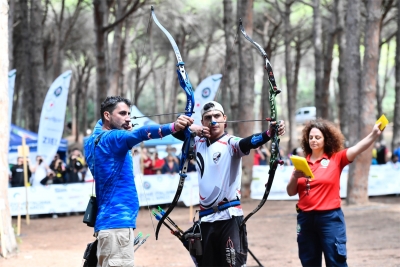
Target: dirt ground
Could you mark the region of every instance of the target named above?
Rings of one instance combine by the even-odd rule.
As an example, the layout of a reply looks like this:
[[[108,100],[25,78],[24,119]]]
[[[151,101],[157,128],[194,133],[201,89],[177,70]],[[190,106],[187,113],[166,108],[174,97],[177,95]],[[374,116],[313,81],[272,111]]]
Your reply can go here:
[[[343,202],[343,208],[346,220],[348,240],[347,246],[348,252],[348,266],[371,266],[400,266],[400,196],[372,197],[367,205],[355,206],[346,206]],[[60,216],[55,219],[51,217],[32,219],[28,227],[23,220],[21,234],[18,238],[19,246],[19,253],[6,259],[0,257],[0,267],[6,267],[26,266],[31,267],[77,267],[82,265],[82,257],[87,243],[94,241],[92,234],[93,229],[82,223],[82,215]],[[264,266],[301,266],[297,254],[295,201],[267,201],[263,208],[247,222],[249,248]],[[136,251],[135,258],[135,266],[139,267],[152,266],[182,266],[189,267],[194,266],[188,253],[181,243],[163,226],[160,232],[159,241],[155,240],[152,222],[147,208],[142,208],[139,213],[135,234],[140,232],[151,235],[145,244]],[[171,217],[184,231],[190,227],[190,208],[176,207],[172,213]],[[243,200],[243,208],[246,214],[258,205],[258,200]],[[247,266],[259,266],[249,254]],[[157,222],[153,219],[154,228]],[[17,224],[14,218],[12,224]]]

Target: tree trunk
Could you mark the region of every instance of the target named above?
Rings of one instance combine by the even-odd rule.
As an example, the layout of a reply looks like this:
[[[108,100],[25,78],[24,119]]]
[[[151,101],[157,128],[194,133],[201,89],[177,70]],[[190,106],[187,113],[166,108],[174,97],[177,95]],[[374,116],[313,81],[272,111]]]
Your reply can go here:
[[[321,94],[321,99],[323,107],[321,111],[321,117],[326,119],[330,119],[329,108],[332,105],[329,105],[329,96],[331,75],[333,55],[333,50],[335,42],[335,39],[337,31],[337,22],[336,24],[337,15],[334,11],[331,14],[329,26],[329,31],[327,35],[326,46],[324,57],[324,68],[322,85]],[[317,112],[318,114],[318,109]]]
[[[8,156],[9,138],[10,134],[8,116],[1,116],[0,123],[0,149],[1,147],[0,156],[0,206],[1,226],[4,232],[4,236],[0,236],[1,244],[5,244],[1,248],[0,252],[3,257],[7,257],[7,255],[16,253],[18,248],[12,225],[9,205],[8,200],[8,187],[9,175]],[[8,90],[8,66],[9,62],[8,53],[8,27],[0,27],[0,60],[1,64],[0,71],[0,84],[4,86],[0,86],[0,110],[2,114],[8,114],[9,99]],[[8,5],[7,0],[0,0],[0,25],[7,25],[8,21]]]
[[[14,17],[15,5],[15,1],[13,0],[9,1],[7,2],[9,2],[8,19],[8,44],[9,70],[13,69],[14,65],[13,64],[13,41]],[[12,98],[14,96],[8,96]]]
[[[87,73],[84,83],[83,92],[83,97],[82,108],[83,112],[82,117],[82,123],[80,128],[82,129],[84,137],[86,135],[86,131],[89,127],[87,120],[87,109],[88,99],[89,85],[91,74],[92,67],[93,67],[91,63],[89,63],[89,67]],[[96,115],[96,111],[98,110],[94,110]],[[88,61],[90,60],[88,59],[87,59]]]
[[[75,125],[71,128],[74,129],[73,134],[75,137],[75,142],[78,143],[79,141],[79,135],[81,130],[80,127],[80,122],[79,118],[81,114],[81,101],[83,98],[83,85],[84,81],[83,81],[86,69],[86,61],[83,66],[78,66],[76,76],[76,78],[75,93],[73,109],[72,107],[74,117],[73,121],[73,125]]]
[[[389,72],[389,60],[386,60],[386,64],[384,74],[384,81],[382,87],[382,91],[379,83],[379,79],[377,79],[376,91],[377,113],[378,117],[382,115],[383,113],[383,107],[382,103],[385,96],[386,95],[387,87],[388,82],[393,71]],[[387,58],[391,57],[390,56],[390,42],[386,42],[387,50]],[[381,141],[384,135],[380,135],[379,138]],[[382,46],[380,46],[380,50],[379,54],[380,54],[382,50]],[[380,36],[380,40],[381,42],[381,38]],[[380,56],[379,59],[380,61]],[[379,66],[379,61],[378,64]]]
[[[291,45],[292,37],[291,33],[292,29],[290,21],[291,5],[294,3],[290,1],[285,1],[285,9],[282,15],[283,16],[284,28],[285,63],[286,81],[286,87],[287,91],[282,92],[287,95],[288,107],[288,123],[287,123],[289,135],[288,150],[292,149],[294,146],[294,142],[296,139],[297,134],[296,131],[295,116],[296,100],[296,96],[292,93],[293,87],[293,70],[291,56]]]
[[[141,92],[140,89],[140,82],[141,72],[142,68],[139,65],[140,61],[140,57],[136,57],[136,60],[135,65],[137,66],[134,73],[135,75],[135,81],[133,86],[134,90],[134,100],[133,104],[136,106],[138,106],[138,100]]]
[[[119,89],[118,91],[120,96],[127,97],[126,73],[127,69],[126,66],[130,65],[129,64],[129,59],[127,58],[127,54],[130,50],[129,33],[131,30],[132,25],[132,21],[131,17],[128,17],[124,22],[124,32],[121,44],[120,52],[119,71],[120,75],[119,80]]]
[[[369,134],[374,125],[375,117],[370,115],[375,113],[376,93],[376,88],[378,73],[380,29],[381,8],[382,0],[368,0],[367,5],[367,22],[365,36],[365,48],[363,64],[362,81],[362,85],[359,91],[359,98],[359,130],[358,139],[362,138]],[[368,183],[369,167],[371,163],[372,153],[372,146],[357,157],[354,162],[350,167],[349,174],[349,184],[351,187],[347,195],[347,203],[352,204],[362,204],[368,202]]]
[[[16,70],[17,68],[17,73],[15,82],[12,111],[12,118],[11,120],[13,124],[21,125],[21,114],[25,111],[19,107],[21,107],[20,103],[22,98],[24,77],[25,77],[24,71],[27,58],[26,58],[24,38],[23,39],[25,21],[27,25],[27,20],[22,17],[20,23],[14,28],[13,37],[14,46],[13,53],[13,63]],[[22,14],[21,3],[17,3],[15,7],[15,14]]]
[[[114,27],[113,41],[111,51],[110,60],[109,79],[110,83],[109,90],[109,95],[114,95],[112,96],[118,95],[119,90],[118,90],[120,75],[120,69],[119,67],[121,51],[122,40],[123,42],[122,36],[123,22]],[[116,20],[120,19],[123,15],[123,5],[121,0],[116,0]]]
[[[347,89],[346,78],[347,78],[345,70],[346,56],[345,52],[346,48],[346,38],[344,30],[345,29],[344,20],[344,15],[343,0],[335,0],[334,5],[335,12],[337,16],[337,21],[338,25],[337,32],[339,56],[338,76],[337,80],[339,89],[338,107],[338,111],[340,126],[341,131],[347,140],[349,139],[348,128],[348,123],[346,122],[347,110],[346,111],[347,103]]]
[[[65,1],[66,0],[62,0],[61,3],[61,9],[59,13],[59,21],[56,21],[56,25],[55,29],[56,29],[54,36],[55,39],[54,42],[52,57],[52,69],[53,71],[52,80],[55,80],[61,74],[62,64],[62,56],[61,56],[63,52],[61,48],[62,46],[63,25],[64,21]]]
[[[32,121],[30,121],[30,125],[29,129],[37,133],[39,126],[40,118],[45,96],[47,92],[46,83],[44,77],[43,43],[42,32],[43,28],[41,23],[42,21],[42,11],[41,0],[31,0],[30,29],[31,33],[30,38],[30,46],[31,54],[30,61],[31,77],[30,90],[34,96]]]
[[[397,3],[397,13],[398,11],[397,20],[397,32],[396,39],[397,47],[396,45],[395,74],[395,105],[394,109],[393,128],[393,136],[391,144],[392,150],[400,146],[400,29],[400,1],[398,0]]]
[[[379,55],[381,8],[382,0],[368,0],[367,5],[367,11],[368,15],[364,41],[365,45],[365,49],[363,62],[362,83],[360,94],[360,117],[359,121],[360,125],[360,134],[359,138],[363,138],[369,134],[375,123],[376,117],[370,115],[375,113],[376,95],[376,88],[378,77]],[[353,201],[357,204],[368,202],[368,184],[369,168],[372,157],[372,146],[362,153],[356,158],[354,163],[356,171],[354,172],[358,174],[357,180],[353,184],[353,191],[349,198],[350,203]]]
[[[31,49],[30,51],[30,33],[29,29],[30,25],[28,20],[29,16],[28,0],[21,0],[19,1],[21,12],[21,23],[22,27],[21,32],[23,46],[22,51],[23,56],[21,56],[22,67],[22,71],[16,77],[21,76],[21,84],[22,88],[20,96],[21,97],[20,101],[17,105],[13,105],[16,109],[20,103],[26,108],[21,112],[22,123],[23,127],[28,127],[30,119],[32,121],[31,114],[33,114],[34,98],[34,94],[29,90],[31,85],[30,79],[31,75],[30,60]]]
[[[154,88],[153,86],[154,94],[154,101],[156,102],[155,113],[155,114],[159,114],[163,113],[164,108],[163,107],[163,93],[159,85],[160,84],[158,79],[161,76],[157,71],[153,70],[152,72],[153,80]],[[152,29],[153,31],[154,27],[150,27],[149,31],[149,57],[151,62],[154,62],[154,36],[152,33]],[[156,119],[159,121],[159,118]]]
[[[297,93],[299,76],[300,66],[302,55],[301,50],[303,39],[302,41],[301,35],[301,31],[299,31],[298,36],[298,42],[296,43],[295,50],[295,55],[293,75],[293,80],[292,87],[290,91],[290,93],[294,99],[297,99]],[[291,117],[292,122],[296,121],[295,120],[295,111],[293,107],[288,115]],[[293,145],[293,146],[288,148],[288,149],[292,149],[294,148],[294,144]],[[293,141],[292,143],[296,143],[294,139],[292,139]],[[292,150],[288,151],[289,152]]]
[[[322,64],[323,60],[322,45],[322,27],[320,9],[320,0],[313,0],[313,37],[314,59],[315,81],[315,96],[316,116],[318,117],[327,118],[326,113],[324,113],[324,110],[327,110],[328,103],[324,103],[323,94],[324,89],[322,85],[322,70],[323,72]]]
[[[223,75],[219,90],[217,93],[215,100],[220,102],[224,108],[225,113],[231,115],[234,119],[233,111],[231,111],[231,99],[233,100],[231,92],[234,78],[235,75],[232,75],[235,68],[236,61],[237,55],[236,50],[234,47],[234,39],[235,33],[233,29],[235,24],[234,20],[232,0],[223,0],[223,22],[225,41],[225,63],[224,70],[222,74]],[[237,102],[237,96],[236,99]]]
[[[104,23],[105,11],[106,6],[103,0],[94,0],[93,3],[94,20],[95,32],[95,37],[96,59],[96,86],[97,98],[95,102],[97,103],[97,109],[99,109],[101,105],[102,101],[104,101],[107,96],[107,90],[109,86],[107,73],[105,43],[106,42],[105,33],[103,30]]]
[[[206,72],[207,68],[207,62],[209,55],[210,49],[213,44],[213,37],[214,31],[210,31],[209,36],[208,36],[206,45],[205,50],[201,64],[198,84],[207,76]]]
[[[245,120],[254,119],[254,83],[255,85],[254,76],[254,63],[252,51],[253,45],[241,36],[240,35],[239,42],[239,86],[238,117],[231,119]],[[245,1],[238,1],[237,10],[238,19],[242,18],[246,32],[249,36],[253,36],[253,0],[247,0]],[[249,155],[243,158],[242,162],[243,176],[248,177],[242,180],[242,185],[243,195],[245,198],[250,196],[250,186],[252,174],[253,161],[254,151],[251,151]],[[238,128],[238,132],[233,134],[243,137],[251,136],[254,130],[254,122],[249,122],[247,123],[239,123]]]
[[[270,117],[271,113],[269,99],[269,92],[270,88],[269,79],[268,73],[265,71],[263,73],[263,78],[262,83],[263,81],[261,92],[261,119],[263,120],[269,117]],[[264,131],[268,130],[269,126],[269,122],[265,120],[266,121],[262,121],[261,126],[261,130]],[[277,83],[277,87],[281,89],[278,84]],[[270,54],[267,55],[270,56]],[[280,119],[280,117],[277,118]]]
[[[269,93],[270,87],[268,74],[265,70],[263,73],[262,87],[261,90],[261,103],[260,107],[261,111],[261,119],[263,120],[261,123],[261,129],[262,131],[266,131],[269,127],[269,122],[265,120],[266,118],[270,117],[271,111],[270,112]],[[267,17],[266,21],[263,25],[263,35],[262,42],[261,46],[264,46],[264,50],[267,54],[270,61],[271,63],[272,58],[273,54],[272,56],[271,42],[272,36],[268,41],[268,34],[269,26],[270,22]]]

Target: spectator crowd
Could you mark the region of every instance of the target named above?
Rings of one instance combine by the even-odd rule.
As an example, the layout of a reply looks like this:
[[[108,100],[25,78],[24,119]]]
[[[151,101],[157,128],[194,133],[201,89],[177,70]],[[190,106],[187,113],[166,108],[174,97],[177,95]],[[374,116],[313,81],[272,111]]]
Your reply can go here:
[[[54,184],[60,184],[84,182],[87,168],[82,152],[79,149],[75,148],[70,151],[68,160],[66,163],[61,159],[59,154],[56,154],[50,165],[47,165],[40,155],[36,156],[36,162],[32,165],[27,158],[27,180],[30,185],[34,186]],[[10,168],[10,187],[19,187],[24,186],[24,175],[23,158],[18,156],[17,163]]]
[[[163,158],[160,158],[159,155],[160,153],[154,149],[150,150],[145,147],[141,149],[141,154],[140,163],[143,169],[143,175],[166,174],[177,174],[179,171],[180,158],[177,155],[177,151],[175,147],[167,147],[166,151],[167,155]],[[189,161],[188,168],[187,172],[192,172],[196,171],[195,166],[195,159]]]

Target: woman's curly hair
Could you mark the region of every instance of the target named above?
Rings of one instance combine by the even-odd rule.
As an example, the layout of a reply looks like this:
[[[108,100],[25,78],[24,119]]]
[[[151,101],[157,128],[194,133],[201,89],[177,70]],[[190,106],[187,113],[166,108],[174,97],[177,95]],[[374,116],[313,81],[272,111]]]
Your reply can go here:
[[[334,154],[344,149],[344,143],[345,139],[339,128],[333,123],[329,121],[319,118],[315,120],[309,121],[305,126],[302,132],[302,136],[301,145],[306,156],[312,154],[312,151],[309,144],[309,136],[311,129],[315,128],[319,129],[322,133],[324,138],[324,151],[330,158]]]

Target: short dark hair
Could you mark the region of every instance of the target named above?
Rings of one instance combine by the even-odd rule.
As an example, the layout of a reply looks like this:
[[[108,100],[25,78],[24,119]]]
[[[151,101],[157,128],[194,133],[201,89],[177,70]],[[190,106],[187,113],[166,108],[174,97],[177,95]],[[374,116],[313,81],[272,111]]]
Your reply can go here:
[[[116,107],[117,104],[121,102],[123,102],[128,106],[130,107],[131,105],[131,101],[127,99],[120,96],[109,96],[102,102],[100,111],[102,120],[104,123],[104,112],[107,111],[110,113],[112,113]]]

